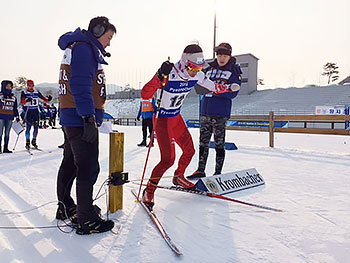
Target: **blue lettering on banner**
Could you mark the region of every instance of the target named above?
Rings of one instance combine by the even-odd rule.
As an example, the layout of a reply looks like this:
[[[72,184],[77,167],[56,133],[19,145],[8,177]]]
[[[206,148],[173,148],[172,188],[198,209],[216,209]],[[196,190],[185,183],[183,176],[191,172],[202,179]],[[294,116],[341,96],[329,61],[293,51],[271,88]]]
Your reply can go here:
[[[200,128],[200,121],[198,120],[185,120],[186,126],[189,128]]]
[[[269,126],[269,122],[265,121],[234,121],[230,120],[227,122],[227,126],[234,127],[259,127],[268,128]],[[277,128],[288,128],[288,122],[283,121],[277,121],[275,122],[274,123],[274,127]]]

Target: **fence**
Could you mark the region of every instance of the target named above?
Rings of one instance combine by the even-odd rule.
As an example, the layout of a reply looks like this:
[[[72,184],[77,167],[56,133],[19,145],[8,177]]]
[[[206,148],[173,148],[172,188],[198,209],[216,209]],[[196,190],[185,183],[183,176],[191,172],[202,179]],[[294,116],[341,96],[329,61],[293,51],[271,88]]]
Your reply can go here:
[[[123,118],[119,118],[113,119],[113,124],[121,125],[132,126],[137,126],[138,124],[138,122],[136,118],[121,117]]]
[[[350,121],[350,115],[274,115],[274,112],[270,112],[269,116],[257,115],[234,115],[230,117],[230,121],[247,121],[268,122],[268,127],[264,127],[230,126],[227,127],[228,130],[235,130],[258,131],[269,132],[269,146],[274,147],[274,132],[295,133],[320,134],[337,135],[350,135],[350,130],[340,129],[335,129],[334,126],[335,123],[345,123],[346,121]],[[296,122],[300,122],[304,123],[304,128],[280,128],[274,127],[276,121]],[[330,128],[307,128],[308,123],[330,123]]]

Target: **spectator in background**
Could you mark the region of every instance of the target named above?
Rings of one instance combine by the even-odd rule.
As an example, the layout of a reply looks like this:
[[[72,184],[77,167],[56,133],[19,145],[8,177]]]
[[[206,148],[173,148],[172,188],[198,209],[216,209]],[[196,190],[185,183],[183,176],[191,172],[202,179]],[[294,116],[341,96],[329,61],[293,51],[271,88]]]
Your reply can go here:
[[[50,115],[49,121],[49,125],[54,129],[56,129],[56,121],[57,113],[57,109],[54,104],[51,104],[51,107],[49,107]]]
[[[140,117],[142,117],[142,127],[143,139],[141,143],[137,145],[140,146],[150,146],[148,145],[147,144],[147,128],[148,128],[150,136],[152,135],[153,129],[153,113],[156,107],[154,98],[150,99],[141,99],[140,104],[139,111],[137,116],[137,120],[140,121]]]
[[[13,85],[12,81],[8,80],[1,81],[0,104],[0,153],[13,153],[8,148],[9,141],[10,131],[14,117],[15,117],[17,122],[19,122],[19,115],[17,107],[17,100],[13,93],[12,94]],[[1,146],[2,140],[2,136],[4,133],[4,145],[3,152]]]
[[[200,129],[200,139],[199,156],[198,169],[191,175],[186,178],[189,179],[195,179],[205,177],[205,169],[209,151],[209,145],[212,134],[214,134],[214,139],[216,154],[216,163],[214,175],[221,174],[225,157],[225,137],[226,125],[231,113],[232,99],[238,95],[241,83],[241,69],[236,63],[236,59],[231,55],[232,51],[231,45],[227,43],[221,43],[216,49],[216,59],[207,66],[203,71],[209,79],[219,84],[229,84],[237,87],[237,91],[228,93],[217,94],[213,93],[207,93],[204,97],[201,106]]]

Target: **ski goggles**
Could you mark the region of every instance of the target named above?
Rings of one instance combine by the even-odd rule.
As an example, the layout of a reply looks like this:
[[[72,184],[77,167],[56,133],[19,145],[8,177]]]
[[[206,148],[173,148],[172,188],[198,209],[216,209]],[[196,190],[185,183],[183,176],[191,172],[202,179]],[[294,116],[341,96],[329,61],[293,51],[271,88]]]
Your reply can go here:
[[[188,60],[187,66],[186,66],[188,70],[195,72],[199,72],[200,71],[204,68],[205,64],[199,65],[193,63],[189,61]]]
[[[198,72],[202,70],[204,68],[195,69],[189,66],[187,66],[187,69],[190,71],[194,72]]]

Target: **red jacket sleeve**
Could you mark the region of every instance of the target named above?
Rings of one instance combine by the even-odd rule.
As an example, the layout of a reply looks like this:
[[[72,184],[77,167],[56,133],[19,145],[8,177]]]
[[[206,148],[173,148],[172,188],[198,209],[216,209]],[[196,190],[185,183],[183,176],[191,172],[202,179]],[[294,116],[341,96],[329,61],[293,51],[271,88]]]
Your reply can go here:
[[[23,106],[24,104],[25,106],[26,102],[25,96],[23,90],[21,93],[21,97],[20,101]]]
[[[157,76],[157,74],[155,74],[153,78],[147,83],[144,85],[141,91],[141,95],[142,99],[148,99],[152,98],[157,89],[161,89],[162,87],[162,83]]]
[[[39,98],[43,100],[43,101],[47,103],[48,102],[50,101],[39,92]]]

